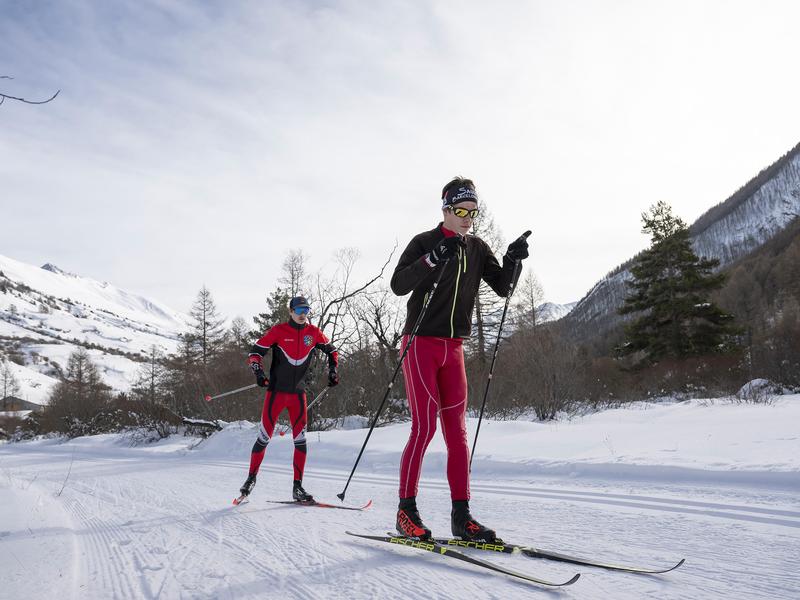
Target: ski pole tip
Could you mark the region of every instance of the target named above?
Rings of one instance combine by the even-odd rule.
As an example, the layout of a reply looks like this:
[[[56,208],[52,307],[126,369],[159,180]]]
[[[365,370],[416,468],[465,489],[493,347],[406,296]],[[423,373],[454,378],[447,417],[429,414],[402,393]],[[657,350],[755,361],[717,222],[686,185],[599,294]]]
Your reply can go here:
[[[344,501],[345,497],[345,493],[343,492],[338,494],[337,493],[337,497],[342,501]]]

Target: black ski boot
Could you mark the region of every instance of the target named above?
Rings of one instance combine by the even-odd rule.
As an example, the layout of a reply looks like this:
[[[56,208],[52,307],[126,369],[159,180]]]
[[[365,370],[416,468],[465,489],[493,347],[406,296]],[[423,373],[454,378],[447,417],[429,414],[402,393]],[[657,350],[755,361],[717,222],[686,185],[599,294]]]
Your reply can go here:
[[[293,485],[293,491],[292,495],[294,500],[298,502],[310,503],[314,502],[313,496],[308,493],[303,489],[301,480],[294,480]]]
[[[396,529],[403,537],[417,538],[423,540],[431,539],[431,530],[424,525],[417,509],[415,497],[400,498],[396,521]]]
[[[469,508],[468,501],[464,500],[460,501],[452,501],[451,522],[451,531],[454,537],[460,538],[466,541],[470,541],[494,543],[497,539],[496,532],[484,526],[475,520],[470,513]]]
[[[244,498],[250,495],[256,483],[256,474],[250,474],[240,489],[241,497]]]

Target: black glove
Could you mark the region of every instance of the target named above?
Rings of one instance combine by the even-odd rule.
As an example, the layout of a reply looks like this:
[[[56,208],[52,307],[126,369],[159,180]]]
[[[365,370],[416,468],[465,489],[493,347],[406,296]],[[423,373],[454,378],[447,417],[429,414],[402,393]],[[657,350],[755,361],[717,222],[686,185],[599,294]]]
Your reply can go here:
[[[332,368],[329,372],[328,379],[328,385],[331,387],[336,386],[339,382],[339,377],[336,368]]]
[[[506,256],[513,261],[521,261],[529,256],[528,244],[527,239],[527,235],[523,235],[509,245],[507,251]]]
[[[459,247],[465,248],[466,244],[463,238],[458,235],[444,238],[428,255],[428,261],[435,266],[441,262],[455,255]]]
[[[269,381],[262,367],[259,363],[251,363],[251,368],[253,372],[256,377],[256,382],[259,387],[266,387],[269,385]]]

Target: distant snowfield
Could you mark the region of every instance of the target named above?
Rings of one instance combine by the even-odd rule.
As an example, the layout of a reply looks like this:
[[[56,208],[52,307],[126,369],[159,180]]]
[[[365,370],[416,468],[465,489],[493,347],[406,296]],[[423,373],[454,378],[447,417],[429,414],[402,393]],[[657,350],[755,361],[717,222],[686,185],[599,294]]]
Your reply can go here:
[[[53,368],[54,363],[66,370],[68,357],[80,344],[100,346],[88,352],[98,366],[103,380],[116,391],[127,391],[134,382],[141,364],[119,353],[147,354],[153,345],[165,352],[174,352],[178,345],[178,334],[187,328],[190,318],[160,303],[126,291],[107,283],[63,272],[56,267],[40,268],[0,255],[0,274],[19,289],[0,294],[0,337],[21,342],[26,364],[14,373],[20,382],[20,398],[37,403],[44,403],[51,389],[57,382]]]
[[[741,405],[717,401],[638,405],[551,424],[487,421],[482,427],[473,467],[472,512],[510,541],[616,561],[655,567],[686,558],[684,567],[662,576],[639,576],[516,556],[475,554],[484,559],[548,579],[564,580],[578,571],[583,576],[571,587],[555,592],[430,554],[351,538],[343,531],[381,533],[392,529],[396,504],[398,462],[409,424],[376,429],[346,496],[348,504],[375,500],[372,509],[359,513],[265,503],[265,499],[289,499],[291,487],[291,438],[274,436],[250,503],[234,508],[230,504],[244,478],[257,426],[248,422],[234,423],[205,441],[177,436],[145,447],[130,447],[125,436],[112,435],[0,445],[0,598],[51,598],[55,589],[66,598],[495,598],[548,597],[605,599],[672,598],[797,598],[800,577],[800,395],[780,397],[773,405]],[[319,498],[337,502],[366,430],[311,433],[305,487]],[[449,501],[443,441],[438,433],[427,454],[418,501],[423,517],[436,534],[449,534]],[[471,441],[476,422],[469,422]]]

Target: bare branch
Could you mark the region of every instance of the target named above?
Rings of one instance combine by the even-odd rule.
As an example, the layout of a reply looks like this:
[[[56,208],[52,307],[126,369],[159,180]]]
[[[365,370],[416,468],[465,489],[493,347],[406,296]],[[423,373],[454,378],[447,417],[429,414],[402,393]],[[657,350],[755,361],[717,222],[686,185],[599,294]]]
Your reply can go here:
[[[375,282],[382,277],[385,270],[391,261],[398,244],[396,243],[392,250],[392,251],[380,271],[376,276],[359,288],[348,294],[346,294],[329,302],[327,306],[326,305],[323,311],[324,315],[333,305],[342,303],[370,287]]]
[[[41,101],[31,101],[20,97],[16,97],[2,93],[0,93],[0,104],[6,100],[4,99],[9,99],[18,101],[29,104],[37,105],[41,104],[45,104],[55,99],[60,92],[59,90],[49,98],[45,100]]]
[[[60,89],[47,100],[39,101],[34,101],[28,100],[24,98],[12,96],[4,93],[0,92],[0,105],[2,105],[6,99],[10,99],[29,104],[43,104],[47,103],[51,101],[59,94],[61,90]],[[5,79],[12,80],[15,78],[12,76],[4,75],[0,75],[0,79]]]
[[[361,323],[368,327],[379,344],[389,351],[396,351],[398,343],[402,337],[403,322],[402,313],[392,302],[393,295],[387,289],[382,289],[375,293],[367,294],[363,297],[362,306],[354,305],[351,309]]]

